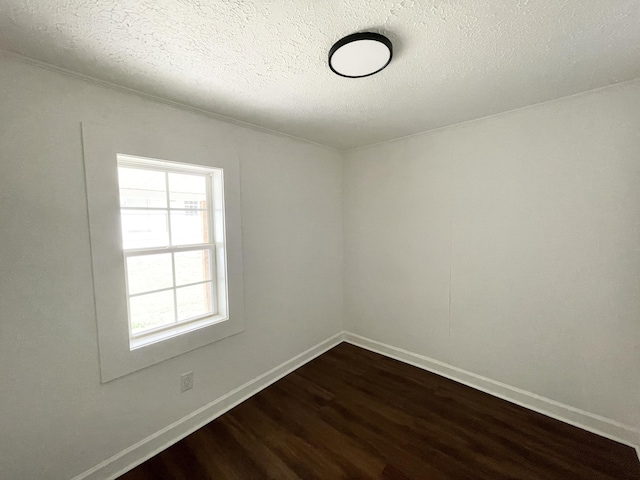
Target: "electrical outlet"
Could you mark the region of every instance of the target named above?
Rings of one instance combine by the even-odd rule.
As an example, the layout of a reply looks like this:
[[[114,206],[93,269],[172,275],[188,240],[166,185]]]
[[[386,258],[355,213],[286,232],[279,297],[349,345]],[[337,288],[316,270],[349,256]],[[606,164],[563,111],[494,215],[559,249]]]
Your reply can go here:
[[[181,392],[184,392],[193,388],[193,371],[189,372],[181,375],[180,382],[180,388]]]

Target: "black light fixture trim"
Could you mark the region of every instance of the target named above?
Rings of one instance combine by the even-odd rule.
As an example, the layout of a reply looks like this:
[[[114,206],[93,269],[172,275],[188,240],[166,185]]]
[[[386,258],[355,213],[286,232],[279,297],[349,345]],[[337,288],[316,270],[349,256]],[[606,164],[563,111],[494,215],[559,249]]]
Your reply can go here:
[[[383,35],[372,32],[360,32],[358,33],[351,34],[337,41],[330,49],[328,57],[328,63],[331,70],[338,75],[347,78],[364,78],[376,74],[388,66],[393,57],[393,49],[391,41]],[[337,71],[333,68],[331,60],[334,53],[340,48],[350,43],[363,40],[371,40],[379,42],[385,45],[389,50],[389,59],[382,67],[375,71],[365,75],[353,76],[343,74]]]

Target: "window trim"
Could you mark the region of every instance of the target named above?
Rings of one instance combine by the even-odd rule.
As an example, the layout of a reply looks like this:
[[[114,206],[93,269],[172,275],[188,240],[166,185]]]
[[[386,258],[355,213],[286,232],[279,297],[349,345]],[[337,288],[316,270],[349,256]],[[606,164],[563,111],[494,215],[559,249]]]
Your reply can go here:
[[[215,342],[244,331],[244,296],[242,250],[240,167],[237,147],[231,138],[218,137],[214,146],[200,143],[189,135],[175,135],[173,131],[153,132],[82,122],[82,132],[91,254],[100,373],[100,381],[104,383]],[[138,158],[156,159],[168,166],[178,163],[193,165],[202,169],[221,168],[224,173],[222,180],[226,239],[224,250],[215,257],[227,271],[226,297],[228,301],[226,318],[201,327],[197,321],[190,325],[198,327],[160,341],[148,343],[144,348],[130,349],[127,301],[121,229],[117,155],[121,152]]]

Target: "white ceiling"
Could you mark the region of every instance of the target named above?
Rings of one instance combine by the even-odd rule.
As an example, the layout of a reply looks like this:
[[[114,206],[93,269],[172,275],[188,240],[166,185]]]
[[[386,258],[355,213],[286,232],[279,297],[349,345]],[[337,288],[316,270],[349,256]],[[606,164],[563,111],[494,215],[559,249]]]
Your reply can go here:
[[[360,146],[477,118],[614,83],[640,77],[640,0],[434,0],[412,1],[338,0],[281,0],[0,0],[0,48],[51,64],[226,116],[342,149]],[[366,30],[384,33],[395,43],[394,59],[387,69],[371,78],[347,79],[334,75],[327,66],[327,52],[334,42],[347,34]]]

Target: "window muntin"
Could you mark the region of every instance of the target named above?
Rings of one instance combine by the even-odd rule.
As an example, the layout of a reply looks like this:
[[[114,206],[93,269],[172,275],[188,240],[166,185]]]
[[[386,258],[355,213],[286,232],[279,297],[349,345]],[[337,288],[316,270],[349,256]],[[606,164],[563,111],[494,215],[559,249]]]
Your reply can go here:
[[[125,263],[130,348],[137,348],[190,330],[208,325],[225,317],[225,306],[226,276],[224,265],[217,266],[217,253],[224,250],[224,225],[222,199],[222,170],[205,168],[118,155],[118,169],[123,250]]]

